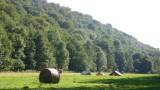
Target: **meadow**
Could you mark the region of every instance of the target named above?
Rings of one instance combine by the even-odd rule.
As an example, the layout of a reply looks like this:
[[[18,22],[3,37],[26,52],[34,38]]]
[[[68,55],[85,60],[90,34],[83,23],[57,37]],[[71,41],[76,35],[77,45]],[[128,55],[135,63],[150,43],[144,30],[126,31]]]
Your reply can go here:
[[[156,74],[123,74],[123,76],[109,76],[107,72],[105,76],[96,76],[95,74],[89,75],[81,75],[78,73],[63,73],[61,76],[60,82],[57,84],[47,84],[39,83],[38,77],[39,75],[39,73],[34,72],[36,73],[16,72],[18,73],[10,72],[6,72],[4,73],[0,73],[0,90],[160,90],[160,75]]]

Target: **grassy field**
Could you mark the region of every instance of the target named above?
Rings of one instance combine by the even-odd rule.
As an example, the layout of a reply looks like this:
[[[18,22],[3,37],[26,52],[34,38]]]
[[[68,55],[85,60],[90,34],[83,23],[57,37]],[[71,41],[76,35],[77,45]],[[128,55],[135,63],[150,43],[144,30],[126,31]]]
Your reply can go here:
[[[107,74],[104,76],[96,76],[95,74],[89,75],[84,76],[77,73],[64,73],[61,75],[61,79],[59,84],[45,84],[39,83],[38,78],[39,73],[13,73],[9,72],[11,73],[0,73],[0,90],[160,90],[160,79],[159,75],[153,74],[154,75],[148,74],[124,74],[124,75],[119,77],[117,76],[110,76]]]

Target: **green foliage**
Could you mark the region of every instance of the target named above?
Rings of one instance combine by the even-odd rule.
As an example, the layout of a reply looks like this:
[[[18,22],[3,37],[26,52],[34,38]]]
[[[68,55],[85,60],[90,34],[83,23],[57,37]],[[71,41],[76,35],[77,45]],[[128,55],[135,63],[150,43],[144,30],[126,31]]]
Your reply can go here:
[[[11,42],[8,38],[6,33],[3,28],[0,27],[0,71],[6,70],[10,70],[11,68],[12,63],[11,62],[13,61],[9,60],[12,58],[10,57],[12,48],[11,46]]]
[[[106,70],[107,68],[107,60],[105,55],[101,48],[97,47],[97,52],[96,50],[97,54],[96,59],[97,71],[100,72],[103,70]]]
[[[112,53],[108,53],[110,54],[107,54],[107,69],[108,67],[107,71],[110,71],[117,70],[117,66],[115,61],[114,56]]]
[[[69,53],[67,49],[66,50],[66,46],[64,42],[59,42],[58,47],[57,45],[56,55],[56,59],[57,67],[61,69],[66,69],[67,70],[68,69],[69,61]]]
[[[115,61],[119,71],[124,71],[122,72],[126,71],[126,59],[123,52],[119,51],[116,51],[115,54]]]
[[[126,63],[126,69],[127,67],[126,71],[129,72],[133,72],[134,70],[133,63],[133,59],[131,54],[125,53]]]
[[[136,72],[145,73],[151,73],[152,71],[152,62],[148,60],[150,59],[146,56],[142,56],[144,55],[138,53],[134,55],[133,56],[134,60],[134,64],[133,65],[135,69]]]
[[[54,67],[55,65],[55,56],[54,58],[52,50],[50,50],[50,46],[49,42],[48,42],[46,37],[43,36],[43,34],[39,33],[38,34],[34,41],[35,41],[36,48],[35,57],[36,65],[36,69],[40,70],[48,67]]]
[[[70,20],[67,21],[59,22],[60,26],[65,29],[73,29],[74,25],[74,22]]]
[[[35,43],[34,41],[30,39],[29,41],[28,39],[28,41],[25,48],[24,52],[26,56],[24,60],[25,64],[25,69],[35,69],[36,64],[36,60],[35,62],[34,57],[36,52],[36,48]]]
[[[17,71],[21,71],[25,69],[25,64],[21,61],[23,60],[17,59],[16,60],[12,60],[12,69],[10,70]]]
[[[72,43],[69,43],[67,48],[68,48],[70,60],[69,61],[69,68],[70,70],[79,71],[87,70],[89,66],[87,65],[89,65],[88,62],[88,57],[85,51],[81,45],[83,43],[76,40],[72,40]]]
[[[114,43],[115,49],[117,50],[121,49],[121,42],[119,40],[115,40]]]
[[[78,71],[88,70],[93,71],[111,71],[117,69],[121,71],[128,72],[137,72],[141,73],[158,72],[160,69],[160,51],[150,46],[143,44],[135,39],[135,38],[114,28],[113,28],[111,24],[102,24],[91,17],[92,16],[82,14],[78,12],[73,12],[70,8],[62,7],[59,4],[49,3],[45,0],[0,0],[0,63],[0,71],[14,70],[15,71],[33,69],[40,70],[44,68],[51,67],[55,67],[67,70]],[[14,65],[17,64],[18,66]]]

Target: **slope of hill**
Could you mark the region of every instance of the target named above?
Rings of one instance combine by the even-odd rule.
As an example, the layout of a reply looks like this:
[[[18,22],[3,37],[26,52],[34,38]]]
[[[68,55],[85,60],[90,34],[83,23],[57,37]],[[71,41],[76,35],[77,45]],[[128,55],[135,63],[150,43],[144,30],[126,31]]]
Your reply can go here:
[[[1,0],[0,3],[0,65],[0,71],[13,70],[12,71],[33,69],[40,70],[47,67],[55,67],[60,68],[65,70],[80,71],[86,70],[97,71],[109,71],[117,69],[121,71],[128,72],[132,72],[147,73],[160,70],[160,54],[159,50],[152,47],[144,44],[138,41],[133,37],[112,27],[112,24],[103,24],[93,19],[90,15],[85,15],[81,13],[73,11],[69,8],[60,6],[59,4],[49,3],[45,0]]]

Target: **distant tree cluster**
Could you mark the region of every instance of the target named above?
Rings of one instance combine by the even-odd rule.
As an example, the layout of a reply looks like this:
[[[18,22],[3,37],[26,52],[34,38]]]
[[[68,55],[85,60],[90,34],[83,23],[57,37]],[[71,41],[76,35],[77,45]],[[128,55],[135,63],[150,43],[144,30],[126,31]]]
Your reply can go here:
[[[111,24],[102,24],[97,21],[92,19],[92,17],[88,15],[84,15],[78,12],[73,12],[68,8],[57,5],[59,4],[49,3],[45,0],[0,0],[0,71],[11,71],[34,70],[40,70],[44,68],[50,67],[54,67],[59,68],[65,70],[70,70],[79,72],[84,70],[97,71],[107,71],[118,70],[122,72],[128,72],[147,73],[156,72],[160,71],[160,52],[159,50],[144,44],[138,41],[133,37],[122,32],[112,27]]]

